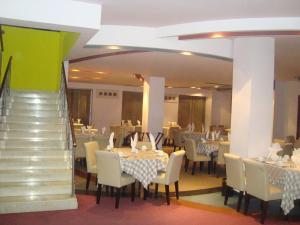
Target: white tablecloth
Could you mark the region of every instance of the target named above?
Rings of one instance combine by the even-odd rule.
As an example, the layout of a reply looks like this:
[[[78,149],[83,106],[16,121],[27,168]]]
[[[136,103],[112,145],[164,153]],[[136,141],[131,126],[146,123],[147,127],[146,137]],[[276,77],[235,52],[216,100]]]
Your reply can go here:
[[[150,150],[146,151],[139,151],[139,153],[131,153],[131,149],[127,148],[120,148],[115,150],[122,153],[127,157],[120,157],[121,169],[126,173],[133,176],[136,179],[141,182],[146,189],[148,186],[157,175],[157,172],[160,171],[165,170],[168,162],[168,156],[166,153],[159,155],[154,151]]]
[[[283,210],[285,215],[289,213],[294,207],[294,200],[299,199],[300,197],[300,168],[285,168],[274,165],[266,164],[266,166],[268,174],[269,182],[279,187],[283,190],[283,194],[281,203],[281,207]]]
[[[218,151],[219,146],[218,142],[209,142],[205,143],[199,142],[197,148],[197,152],[200,154],[204,154],[208,156],[216,155]]]

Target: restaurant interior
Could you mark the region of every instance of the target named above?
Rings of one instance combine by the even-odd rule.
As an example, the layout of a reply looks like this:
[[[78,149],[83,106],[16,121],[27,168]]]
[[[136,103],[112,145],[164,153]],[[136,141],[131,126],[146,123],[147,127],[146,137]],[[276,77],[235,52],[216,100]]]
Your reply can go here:
[[[293,0],[283,2],[279,0],[253,1],[248,0],[175,2],[168,0],[162,2],[102,0],[54,0],[19,2],[15,0],[1,0],[0,5],[0,72],[2,81],[0,91],[1,106],[0,125],[0,225],[47,224],[179,224],[222,224],[226,225],[285,224],[300,224],[300,2]]]

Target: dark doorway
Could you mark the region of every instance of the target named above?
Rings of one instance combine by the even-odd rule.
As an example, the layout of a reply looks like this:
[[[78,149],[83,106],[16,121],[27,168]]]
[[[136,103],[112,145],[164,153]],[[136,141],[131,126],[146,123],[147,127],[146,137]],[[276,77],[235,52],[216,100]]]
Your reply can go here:
[[[297,140],[300,136],[300,94],[298,97],[298,109],[297,124]]]
[[[143,99],[143,93],[139,92],[135,92],[123,91],[122,106],[122,120],[131,120],[133,125],[136,125],[137,121],[138,120],[142,121],[142,117]]]

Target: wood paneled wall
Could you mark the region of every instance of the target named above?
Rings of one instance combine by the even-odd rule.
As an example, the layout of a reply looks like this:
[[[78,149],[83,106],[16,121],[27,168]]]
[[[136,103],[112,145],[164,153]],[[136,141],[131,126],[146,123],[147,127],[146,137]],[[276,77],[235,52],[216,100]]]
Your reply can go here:
[[[133,125],[137,124],[137,120],[138,120],[142,121],[142,117],[143,97],[143,93],[139,92],[135,92],[123,91],[122,108],[122,120],[131,120],[133,124]]]
[[[194,96],[180,95],[179,97],[178,118],[178,123],[182,128],[186,128],[189,123],[194,123],[195,125],[195,131],[199,132],[200,131],[202,130],[202,125],[204,124],[205,118],[205,104],[206,98],[204,97]]]

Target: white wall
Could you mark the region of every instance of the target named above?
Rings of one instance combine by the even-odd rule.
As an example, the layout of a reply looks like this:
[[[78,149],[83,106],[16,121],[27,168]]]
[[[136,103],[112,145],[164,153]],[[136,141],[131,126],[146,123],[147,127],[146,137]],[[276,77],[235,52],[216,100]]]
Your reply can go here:
[[[276,81],[275,90],[274,113],[274,122],[273,126],[274,130],[274,138],[284,138],[285,136],[292,135],[296,136],[297,128],[297,124],[298,102],[298,97],[300,94],[300,81]]]
[[[232,93],[231,89],[227,91],[213,91],[212,96],[212,104],[211,123],[214,125],[223,125],[226,127],[230,127],[231,117]]]
[[[91,119],[92,123],[95,127],[100,128],[104,126],[109,127],[110,124],[120,124],[122,115],[122,95],[123,91],[132,91],[143,92],[142,87],[123,86],[98,84],[84,83],[71,82],[68,84],[70,88],[89,89],[93,89],[92,106],[92,112]],[[165,89],[165,94],[168,95],[177,96],[176,102],[164,102],[164,125],[167,125],[169,121],[177,122],[178,116],[178,95],[189,95],[204,96],[206,97],[205,110],[205,126],[208,127],[212,124],[212,112],[222,112],[227,110],[219,110],[214,107],[224,106],[225,102],[228,102],[228,98],[227,93],[223,96],[221,93],[220,95],[216,94],[213,98],[211,91],[185,88],[175,88],[169,89]],[[115,99],[100,98],[96,97],[96,89],[115,90],[119,91],[119,98]],[[221,121],[225,126],[230,120],[230,116],[226,115],[222,115],[219,113],[214,113],[214,121]],[[213,101],[216,101],[217,103],[213,105]],[[219,101],[218,98],[224,99]]]

